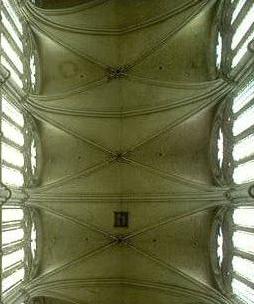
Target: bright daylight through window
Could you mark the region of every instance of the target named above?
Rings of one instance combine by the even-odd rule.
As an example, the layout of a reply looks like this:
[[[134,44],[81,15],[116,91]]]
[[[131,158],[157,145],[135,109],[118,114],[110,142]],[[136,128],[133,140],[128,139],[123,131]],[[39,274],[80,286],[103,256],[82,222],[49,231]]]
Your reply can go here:
[[[0,102],[1,118],[0,122],[1,130],[1,169],[0,173],[1,181],[1,188],[8,190],[9,196],[1,198],[3,202],[1,209],[1,231],[2,235],[1,242],[2,253],[1,260],[1,302],[6,304],[8,298],[18,290],[24,280],[28,279],[32,275],[31,270],[36,257],[37,247],[37,223],[35,211],[23,206],[26,198],[24,190],[27,187],[35,186],[38,164],[37,154],[38,150],[38,138],[34,121],[30,116],[23,108],[21,104],[22,99],[26,91],[34,91],[36,87],[36,63],[31,36],[28,26],[23,19],[17,3],[12,0],[2,0],[0,8],[2,25],[1,30],[0,44],[1,50],[0,56],[1,68],[1,89]]]
[[[218,111],[215,121],[215,137],[216,145],[212,144],[214,155],[216,169],[214,173],[215,179],[220,186],[229,186],[238,193],[246,189],[251,189],[254,179],[254,97],[253,50],[252,46],[254,37],[254,0],[228,0],[222,6],[222,17],[224,21],[218,30],[216,52],[216,62],[218,73],[233,84],[233,88]],[[228,296],[235,297],[244,303],[253,304],[254,300],[254,204],[250,197],[239,194],[237,198],[231,197],[231,207],[223,208],[217,213],[215,222],[214,235],[216,239],[216,250],[212,252],[217,256],[217,269],[215,273],[222,291]]]

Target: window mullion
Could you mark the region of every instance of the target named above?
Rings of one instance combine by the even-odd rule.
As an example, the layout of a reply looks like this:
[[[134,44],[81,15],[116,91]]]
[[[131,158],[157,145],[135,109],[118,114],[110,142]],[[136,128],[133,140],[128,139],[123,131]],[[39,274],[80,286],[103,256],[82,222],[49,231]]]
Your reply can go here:
[[[11,124],[13,125],[22,132],[23,132],[23,127],[22,127],[14,121],[8,116],[4,113],[2,113],[2,118],[3,118]]]
[[[238,52],[241,48],[245,42],[252,33],[254,30],[254,24],[253,24],[244,35],[241,39],[237,45],[232,51],[232,56],[234,57]]]
[[[4,138],[3,136],[1,141],[7,144],[16,149],[22,153],[24,153],[24,147],[20,146],[14,142],[9,139],[5,137]]]
[[[239,111],[233,114],[233,119],[235,120],[243,113],[247,110],[253,105],[254,105],[254,98],[251,98],[247,104],[242,107]]]
[[[250,281],[239,274],[235,272],[233,273],[233,277],[249,287],[250,288],[254,290],[254,283],[250,282]]]
[[[19,198],[11,197],[8,201],[8,207],[18,207],[22,206],[19,204],[21,203]],[[5,205],[7,205],[6,203]]]
[[[237,18],[240,14],[246,3],[242,3],[244,4],[240,7],[240,11],[238,7],[239,5],[239,3],[240,5],[242,1],[249,1],[247,0],[236,0],[238,1],[234,1],[231,5],[230,12],[230,20],[232,25],[236,20]],[[234,15],[237,8],[238,12],[236,16],[235,17]],[[233,16],[234,17],[234,21],[233,18]]]
[[[25,167],[20,167],[11,163],[8,162],[4,160],[2,160],[2,165],[6,166],[7,167],[18,171],[22,173],[23,175],[25,171],[24,168]]]
[[[26,241],[24,240],[20,240],[22,241],[18,241],[10,243],[6,245],[2,248],[3,254],[6,255],[14,252],[20,249],[24,248],[25,244],[26,246]]]
[[[234,164],[235,168],[237,166],[253,160],[254,158],[254,154],[251,154],[250,156],[239,159],[241,160],[235,161],[234,159]]]
[[[254,255],[250,253],[242,251],[238,249],[234,248],[234,252],[233,250],[234,255],[238,256],[242,258],[247,259],[254,262]]]
[[[232,18],[232,15],[235,10],[237,6],[240,1],[241,0],[235,0],[230,6],[230,18]],[[238,15],[239,17],[239,14]]]
[[[21,279],[14,284],[5,290],[4,293],[6,293],[11,290],[16,288],[16,287],[21,285],[22,281],[22,279]]]
[[[1,203],[0,210],[0,221],[1,225],[0,238],[0,245],[1,247],[0,246],[1,250],[3,246],[2,245],[2,205]],[[2,303],[2,284],[0,284],[0,299]],[[1,275],[2,273],[2,268],[3,270],[2,261],[2,257],[0,257],[0,265]],[[1,155],[1,148],[0,150],[0,157]],[[1,169],[0,171],[0,176],[1,174]],[[3,251],[2,249],[2,253],[3,255]],[[1,111],[1,107],[0,109]]]
[[[6,34],[4,35],[7,41],[13,49],[13,50],[17,55],[21,62],[24,64],[23,61],[24,51],[21,51],[20,49],[13,38],[11,36],[8,31],[5,30]]]
[[[2,213],[3,205],[1,201],[0,208],[0,222],[1,226],[0,237],[0,242],[1,254],[3,254],[3,250],[2,233]],[[0,140],[0,162],[2,159],[2,140]],[[0,300],[2,303],[2,284],[0,284]],[[1,275],[2,273],[2,268],[3,270],[2,263],[2,258],[0,255],[0,265]],[[0,112],[2,118],[2,101],[0,103]],[[2,119],[0,119],[0,132],[2,129]],[[0,181],[2,181],[2,170],[0,170]],[[0,99],[2,100],[2,90],[0,90]],[[0,46],[1,44],[1,34],[0,36]],[[1,52],[0,54],[0,64],[1,62]],[[2,136],[1,135],[0,139],[2,139]],[[1,5],[0,8],[1,10]],[[1,134],[2,135],[2,131]]]
[[[247,137],[253,134],[254,134],[254,125],[252,125],[252,126],[248,128],[236,136],[234,136],[234,143],[237,143]]]
[[[227,111],[223,112],[219,110],[217,115],[222,117],[219,123],[218,130],[222,129],[223,137],[223,160],[220,181],[224,181],[223,185],[235,188],[236,192],[236,196],[234,199],[234,206],[229,209],[223,219],[223,257],[222,264],[218,263],[222,253],[218,250],[219,246],[215,247],[217,259],[217,263],[220,267],[218,272],[222,278],[222,282],[218,281],[223,292],[229,292],[229,296],[234,295],[245,301],[245,293],[250,293],[246,299],[254,302],[254,284],[253,280],[254,252],[252,244],[254,237],[254,222],[250,212],[245,214],[235,213],[235,219],[230,210],[236,210],[239,206],[251,204],[251,198],[241,192],[254,179],[254,152],[253,147],[254,125],[254,114],[253,75],[251,74],[252,54],[252,50],[249,46],[254,37],[254,22],[253,18],[254,8],[253,0],[241,0],[231,1],[229,0],[225,2],[225,9],[224,18],[220,21],[223,25],[222,32],[224,51],[222,60],[225,64],[222,67],[222,74],[227,76],[235,85],[233,91],[227,95],[226,106]],[[221,159],[217,148],[217,162]],[[216,232],[217,241],[219,239],[217,230]],[[215,276],[217,280],[217,272]]]
[[[237,17],[234,21],[231,27],[233,32],[233,36],[234,35],[237,29],[241,23],[251,7],[253,3],[252,1],[246,1],[246,2],[243,7],[239,13]]]
[[[2,27],[2,32],[10,44],[13,48],[16,53],[18,53],[18,55],[22,61],[22,54],[23,56],[22,50],[11,34],[8,30],[3,24]],[[22,44],[22,42],[23,39],[19,32],[15,32],[20,40]]]
[[[20,221],[19,225],[13,226],[9,225],[11,226],[6,225],[8,226],[2,227],[2,232],[11,231],[19,229],[23,229],[24,231],[24,220],[23,223]],[[4,226],[4,223],[2,223],[2,226]]]
[[[24,227],[24,222],[23,220],[19,221],[21,220],[17,220],[15,221],[11,221],[3,222],[2,225],[2,230],[5,231],[17,229],[20,229]]]
[[[4,52],[3,51],[1,56],[3,56],[5,60],[9,63],[12,68],[18,76],[23,83],[24,81],[23,82],[24,74],[20,72],[9,56]],[[23,62],[22,63],[23,65]]]
[[[30,121],[30,119],[18,101],[23,98],[27,87],[30,82],[29,78],[30,58],[32,51],[31,45],[35,43],[29,41],[29,33],[30,29],[25,24],[17,1],[8,0],[4,1],[0,1],[0,9],[3,20],[2,24],[1,47],[1,63],[4,64],[11,73],[11,78],[3,87],[3,97],[0,91],[0,112],[1,116],[0,123],[1,136],[0,143],[0,159],[2,167],[0,171],[0,180],[11,186],[11,197],[6,203],[3,208],[0,205],[1,219],[1,230],[0,235],[1,255],[4,256],[4,265],[0,258],[1,275],[2,281],[0,285],[0,302],[7,296],[14,294],[24,285],[21,283],[29,277],[29,272],[33,267],[33,258],[30,252],[31,242],[32,220],[30,220],[30,210],[24,207],[24,203],[27,199],[28,195],[26,192],[26,182],[28,178],[33,181],[34,174],[30,172],[29,168],[31,152],[31,145],[34,135],[31,136],[33,125]],[[23,213],[19,210],[14,213],[16,207],[23,208]],[[4,214],[4,218],[2,218],[2,209],[8,209]],[[3,154],[5,160],[1,159]],[[20,252],[16,253],[18,249]],[[14,253],[9,256],[6,255]]]
[[[21,210],[24,206],[23,203],[26,199],[27,201],[27,194],[22,191],[23,190],[17,189],[12,189],[12,193],[11,197],[5,205],[6,208],[10,207],[8,206],[13,206],[13,203],[11,202],[15,201],[15,208],[21,208]]]
[[[6,278],[14,273],[18,270],[24,267],[24,262],[20,261],[18,262],[13,265],[12,265],[6,270],[2,273],[2,277],[3,279]]]
[[[31,163],[31,131],[30,133],[28,129],[26,129],[27,135],[29,135],[25,137],[24,146],[24,148],[26,152],[24,155],[24,158],[25,166],[27,169],[28,170],[24,173],[26,186],[29,186],[30,180],[31,179],[30,172],[32,172]]]
[[[246,227],[238,225],[233,225],[233,230],[237,231],[241,230],[239,231],[243,231],[245,232],[254,234],[254,227]]]
[[[23,39],[23,37],[16,25],[14,21],[13,20],[13,19],[9,13],[9,12],[5,6],[4,5],[3,3],[0,7],[1,10],[3,10],[4,14],[7,16],[8,20],[12,25],[15,31],[21,40]]]

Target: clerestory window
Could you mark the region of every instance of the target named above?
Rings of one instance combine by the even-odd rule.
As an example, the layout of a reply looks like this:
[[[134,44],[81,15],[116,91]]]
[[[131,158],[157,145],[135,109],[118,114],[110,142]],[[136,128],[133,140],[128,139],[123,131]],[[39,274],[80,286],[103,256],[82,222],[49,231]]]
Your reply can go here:
[[[213,160],[214,175],[218,183],[222,185],[232,184],[239,185],[246,183],[254,182],[254,81],[253,76],[246,78],[243,83],[238,85],[234,91],[228,95],[225,101],[220,107],[215,118],[215,124],[213,132],[212,150],[214,155]],[[215,141],[217,145],[213,145]]]
[[[9,203],[5,204],[2,208],[2,267],[1,295],[3,303],[8,303],[8,297],[19,290],[20,285],[25,281],[33,277],[37,264],[37,240],[38,220],[38,216],[35,211],[28,208],[23,208],[22,205]],[[13,203],[14,198],[10,199]]]
[[[253,219],[254,215],[254,206],[251,206],[244,204],[237,206],[232,205],[230,208],[223,208],[218,211],[215,218],[211,242],[212,254],[212,264],[217,282],[223,293],[231,298],[239,298],[243,303],[252,304],[254,303],[254,291],[253,287],[254,281],[254,223]]]
[[[233,85],[233,89],[221,104],[215,117],[211,143],[213,173],[216,183],[221,186],[229,186],[235,195],[229,195],[230,206],[221,208],[217,211],[214,222],[211,243],[211,253],[212,265],[217,283],[223,293],[227,296],[243,303],[254,304],[254,196],[253,192],[254,174],[254,83],[253,60],[254,56],[252,46],[254,38],[254,4],[252,0],[229,0],[224,2],[221,15],[222,19],[219,29],[216,50],[216,63],[219,74]]]
[[[222,69],[224,74],[234,75],[234,70],[239,71],[249,60],[254,55],[251,53],[253,38],[254,40],[254,26],[253,22],[254,18],[254,3],[250,0],[228,0],[223,2],[221,9],[222,11],[220,24],[218,28],[216,52],[217,54],[217,67]]]
[[[22,105],[22,101],[28,92],[35,92],[38,88],[38,56],[36,52],[35,43],[28,25],[23,19],[19,4],[13,0],[2,0],[0,5],[1,21],[0,51],[1,75],[0,112],[1,113],[0,126],[1,133],[0,146],[1,169],[0,173],[1,193],[1,246],[2,250],[1,261],[1,303],[9,303],[10,298],[22,301],[19,291],[23,283],[33,277],[38,260],[38,231],[39,223],[37,211],[24,206],[27,197],[25,189],[37,185],[39,173],[39,138],[35,123],[30,114],[26,112]]]

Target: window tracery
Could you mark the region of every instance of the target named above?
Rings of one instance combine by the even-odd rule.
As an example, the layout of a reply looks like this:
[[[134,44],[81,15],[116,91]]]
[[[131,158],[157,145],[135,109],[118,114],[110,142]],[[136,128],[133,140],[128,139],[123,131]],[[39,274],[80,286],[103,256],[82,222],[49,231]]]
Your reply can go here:
[[[0,122],[1,136],[0,145],[1,169],[0,173],[1,193],[1,246],[2,250],[1,259],[1,300],[4,304],[9,302],[8,298],[18,292],[23,282],[33,277],[38,265],[38,239],[39,217],[36,211],[23,205],[27,198],[25,188],[36,186],[38,182],[39,170],[39,159],[40,143],[35,123],[29,113],[26,112],[22,106],[22,100],[28,91],[32,93],[38,91],[39,84],[38,67],[38,55],[35,48],[35,43],[28,25],[23,19],[18,3],[13,0],[2,0],[0,5],[1,25],[0,47],[1,79],[5,80],[1,83],[0,106],[1,117]],[[8,195],[4,195],[7,190]]]
[[[253,23],[254,9],[254,5],[253,1],[245,0],[237,0],[233,1],[229,0],[224,2],[224,6],[221,18],[222,19],[219,31],[220,31],[221,35],[221,49],[225,50],[225,52],[222,51],[222,55],[225,55],[222,61],[221,67],[226,75],[227,74],[232,75],[234,70],[238,70],[242,68],[248,61],[252,55],[251,53],[250,46],[251,42],[254,38],[254,27]],[[220,34],[218,37],[218,46],[220,43]],[[221,55],[217,54],[217,58]]]
[[[250,190],[247,196],[242,194],[242,189],[253,189],[254,176],[254,83],[253,66],[249,69],[253,56],[250,46],[254,38],[254,4],[252,0],[231,0],[225,2],[222,18],[221,34],[222,42],[217,41],[216,57],[217,61],[217,67],[222,75],[226,75],[226,79],[230,79],[234,82],[234,89],[220,106],[215,117],[214,126],[212,133],[212,163],[214,178],[219,186],[228,186],[239,195],[231,198],[231,207],[223,207],[217,211],[213,225],[211,243],[211,261],[216,280],[222,292],[231,298],[244,303],[254,304],[254,206],[253,197]]]
[[[253,288],[254,278],[253,274],[254,264],[254,221],[253,223],[254,210],[253,206],[244,205],[232,206],[233,207],[220,209],[216,215],[213,228],[211,247],[213,251],[212,258],[212,264],[216,279],[219,286],[223,293],[231,297],[239,298],[244,302],[249,303],[253,303]]]
[[[235,90],[230,94],[219,108],[215,118],[214,128],[212,134],[212,152],[213,156],[212,163],[215,178],[218,184],[223,185],[234,184],[238,185],[254,181],[254,148],[253,144],[254,140],[254,127],[253,123],[254,119],[254,81],[252,78],[248,78],[242,84],[237,86]]]

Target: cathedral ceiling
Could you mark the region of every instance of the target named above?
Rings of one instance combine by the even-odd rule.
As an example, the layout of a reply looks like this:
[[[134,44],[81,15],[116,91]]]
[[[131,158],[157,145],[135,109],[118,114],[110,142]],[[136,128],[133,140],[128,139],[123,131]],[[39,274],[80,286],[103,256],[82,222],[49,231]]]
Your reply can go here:
[[[42,236],[41,264],[38,277],[25,286],[34,297],[44,297],[47,303],[168,303],[219,303],[222,299],[216,290],[210,265],[209,240],[213,216],[216,206],[227,204],[225,196],[226,189],[218,189],[214,184],[210,167],[209,154],[210,135],[216,106],[230,90],[229,84],[216,77],[215,59],[214,27],[217,5],[216,1],[119,0],[95,1],[72,1],[73,7],[59,8],[60,1],[44,1],[45,10],[28,4],[25,12],[34,32],[40,56],[41,86],[39,94],[29,95],[25,106],[37,119],[41,136],[42,156],[41,185],[31,191],[28,204],[40,208],[42,220],[41,226]],[[114,212],[129,212],[129,227],[114,227]]]

